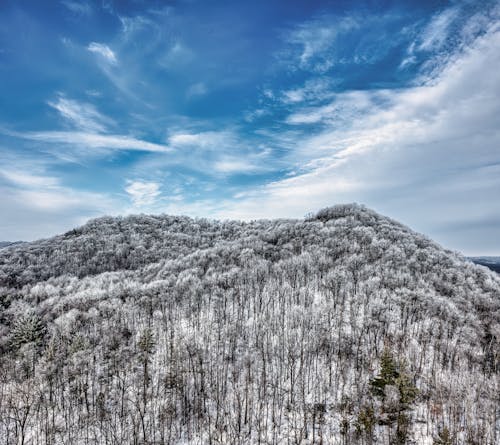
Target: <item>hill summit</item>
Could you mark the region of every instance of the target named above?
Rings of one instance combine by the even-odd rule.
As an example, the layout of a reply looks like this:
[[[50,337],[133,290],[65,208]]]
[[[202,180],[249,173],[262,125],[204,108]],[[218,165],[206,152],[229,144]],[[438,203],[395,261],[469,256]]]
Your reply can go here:
[[[124,218],[99,218],[55,238],[0,249],[0,442],[40,444],[372,444],[446,444],[463,443],[492,445],[500,439],[498,414],[500,357],[500,277],[400,224],[362,206],[351,204],[331,207],[300,220],[219,221],[172,216],[132,216]]]

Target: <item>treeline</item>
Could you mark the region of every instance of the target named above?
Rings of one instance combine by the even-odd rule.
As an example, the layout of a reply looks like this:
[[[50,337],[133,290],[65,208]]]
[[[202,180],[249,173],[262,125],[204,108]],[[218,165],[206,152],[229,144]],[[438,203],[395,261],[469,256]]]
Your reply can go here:
[[[304,220],[222,222],[163,216],[96,220],[61,237],[1,251],[0,380],[0,442],[7,444],[418,444],[468,444],[493,445],[500,440],[499,410],[500,320],[500,278],[404,227],[359,205],[330,207]]]

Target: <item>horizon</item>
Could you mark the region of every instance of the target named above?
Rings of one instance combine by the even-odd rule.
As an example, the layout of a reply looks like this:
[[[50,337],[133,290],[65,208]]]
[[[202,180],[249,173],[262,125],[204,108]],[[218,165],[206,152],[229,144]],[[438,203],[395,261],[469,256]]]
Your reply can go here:
[[[0,4],[0,91],[4,105],[0,110],[0,241],[30,241],[61,234],[95,217],[137,214],[172,214],[219,219],[301,218],[322,208],[346,202],[358,202],[429,237],[445,247],[470,256],[500,256],[500,75],[500,2],[441,1],[423,2],[282,2],[199,2],[192,0],[165,3],[157,1],[130,2],[64,0],[50,3],[8,0]]]
[[[372,209],[367,207],[363,204],[357,203],[341,203],[325,207],[314,212],[307,214],[302,217],[292,218],[288,218],[284,217],[280,218],[239,219],[208,218],[201,216],[190,216],[186,214],[150,213],[132,213],[121,215],[101,215],[87,220],[82,224],[71,228],[66,232],[57,233],[50,236],[29,240],[0,240],[0,244],[5,243],[10,243],[11,245],[18,244],[34,243],[62,235],[73,230],[78,229],[94,222],[95,220],[111,218],[120,218],[124,219],[144,216],[157,218],[160,217],[186,217],[195,221],[198,219],[207,219],[211,221],[226,222],[237,222],[250,223],[253,221],[274,221],[272,220],[295,221],[306,220],[315,214],[322,210],[333,207],[351,205],[360,206],[369,211],[373,211],[382,217],[392,219],[389,215],[384,215],[379,213]],[[461,254],[469,260],[482,259],[486,260],[490,259],[495,260],[500,259],[500,255],[482,255],[466,254],[460,251],[456,250],[457,253]],[[414,230],[409,226],[402,224],[417,234],[427,237],[427,235]],[[448,247],[437,244],[442,248],[450,250]],[[397,223],[401,223],[400,222],[393,220]]]

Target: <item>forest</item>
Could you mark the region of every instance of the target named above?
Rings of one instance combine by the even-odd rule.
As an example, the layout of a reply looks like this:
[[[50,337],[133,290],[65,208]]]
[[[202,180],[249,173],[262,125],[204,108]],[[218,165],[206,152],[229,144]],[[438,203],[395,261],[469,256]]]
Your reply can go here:
[[[355,203],[326,208],[301,219],[226,221],[163,215],[100,218],[54,238],[9,246],[0,250],[0,443],[7,445],[231,444],[344,445],[352,444],[493,445],[500,443],[500,276],[393,220]]]

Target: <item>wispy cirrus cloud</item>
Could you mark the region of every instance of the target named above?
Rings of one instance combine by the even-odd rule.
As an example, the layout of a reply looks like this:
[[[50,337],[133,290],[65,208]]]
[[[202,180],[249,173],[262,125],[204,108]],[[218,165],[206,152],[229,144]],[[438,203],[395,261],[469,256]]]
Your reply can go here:
[[[244,139],[234,130],[221,130],[217,131],[187,132],[173,132],[168,139],[169,146],[176,150],[179,160],[192,169],[198,170],[210,175],[228,175],[242,173],[252,173],[269,171],[275,168],[274,163],[269,156],[269,151],[264,147],[256,142],[250,142]]]
[[[111,64],[117,64],[118,60],[115,54],[110,47],[105,44],[96,42],[92,42],[87,46],[87,50],[98,55],[105,61]]]
[[[331,90],[334,83],[331,78],[317,77],[319,78],[308,79],[303,86],[298,87],[286,90],[281,93],[281,101],[286,104],[298,104],[306,101],[308,104],[315,103],[319,101],[324,101],[330,98],[333,94]]]
[[[80,130],[88,132],[94,132],[98,133],[105,132],[109,126],[114,125],[114,121],[101,113],[92,104],[80,102],[63,97],[65,96],[60,96],[54,101],[48,101],[48,105],[57,110],[63,119],[72,126]]]
[[[418,45],[418,49],[427,51],[432,50],[440,49],[444,44],[449,35],[452,23],[454,22],[459,15],[459,7],[454,6],[446,9],[434,15],[421,34],[422,36]]]
[[[150,142],[139,139],[132,136],[94,133],[71,131],[42,131],[38,132],[26,132],[22,133],[14,132],[7,133],[11,136],[45,143],[56,144],[73,145],[88,148],[116,150],[130,150],[150,152],[165,153],[171,152],[173,149],[165,145]]]
[[[434,14],[425,26],[421,29],[416,29],[417,34],[407,48],[406,55],[400,64],[400,69],[406,69],[410,66],[418,62],[419,56],[423,53],[430,53],[439,52],[450,38],[452,31],[452,25],[459,19],[461,10],[459,6],[453,6],[444,9]],[[461,39],[458,32],[452,37],[457,41]]]
[[[312,21],[304,23],[289,32],[285,38],[290,46],[281,56],[283,59],[287,60],[292,68],[296,67],[321,73],[328,71],[335,64],[335,59],[334,46],[340,33],[350,30],[358,26],[356,20],[349,18],[345,18],[340,20],[323,17]]]
[[[286,122],[293,125],[302,124],[329,123],[339,125],[351,125],[353,122],[353,118],[358,117],[360,113],[370,111],[375,108],[376,101],[388,96],[386,91],[374,90],[369,92],[361,91],[351,91],[339,93],[331,93],[325,96],[325,98],[331,97],[334,99],[325,105],[321,105],[317,106],[311,105],[305,107],[297,108],[286,118]]]
[[[320,14],[315,18],[295,26],[284,34],[285,47],[277,55],[279,61],[292,71],[300,70],[320,75],[330,72],[336,67],[344,65],[370,65],[387,56],[390,51],[407,39],[406,30],[402,24],[404,16],[392,10],[386,13],[366,15],[351,12],[341,15]]]
[[[493,23],[498,20],[500,13],[500,3],[496,0],[486,0],[482,8],[472,2],[458,2],[433,14],[427,22],[413,28],[413,37],[408,46],[406,54],[399,67],[407,69],[421,62],[424,69],[439,69],[439,65],[443,60],[452,55],[457,48],[466,48]]]
[[[151,30],[153,27],[156,33],[158,24],[156,22],[142,15],[137,15],[135,16],[118,16],[122,26],[122,33],[125,40],[134,39],[138,37],[136,36],[145,30]]]
[[[58,156],[57,147],[61,146],[78,148],[80,156],[104,155],[110,152],[123,150],[162,153],[170,153],[174,150],[165,144],[156,143],[137,138],[132,135],[111,133],[109,127],[117,127],[117,123],[112,119],[102,113],[93,104],[70,99],[59,93],[56,99],[46,102],[49,106],[57,111],[62,119],[63,124],[73,128],[69,130],[29,131],[21,132],[8,130],[0,128],[0,133],[10,137],[39,142],[51,146],[51,152]],[[95,150],[91,153],[89,149]],[[67,153],[63,154],[67,158]]]

